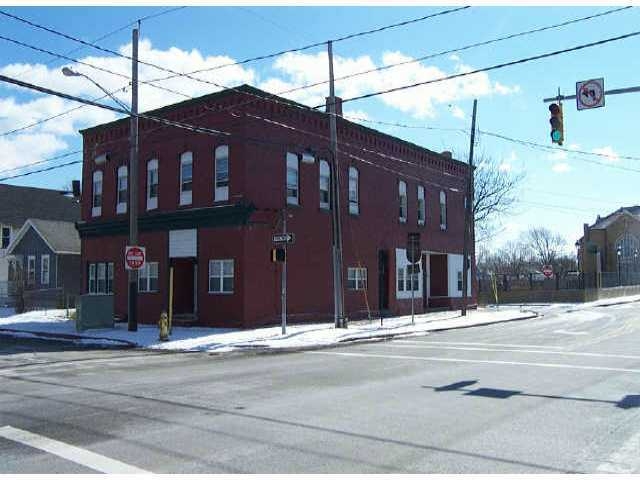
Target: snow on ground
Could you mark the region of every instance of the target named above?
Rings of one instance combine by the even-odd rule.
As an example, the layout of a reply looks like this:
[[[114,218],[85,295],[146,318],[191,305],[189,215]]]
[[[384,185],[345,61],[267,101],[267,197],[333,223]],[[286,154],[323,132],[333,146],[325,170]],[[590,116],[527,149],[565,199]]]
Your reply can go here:
[[[281,325],[250,330],[188,327],[174,327],[169,342],[158,341],[158,328],[154,325],[140,325],[137,332],[128,332],[126,324],[119,323],[112,329],[98,329],[77,333],[74,321],[66,318],[66,310],[33,311],[0,319],[0,329],[7,333],[23,336],[63,335],[74,336],[68,340],[83,344],[114,345],[119,341],[140,347],[164,350],[227,352],[235,350],[264,349],[290,349],[334,345],[341,342],[362,340],[399,335],[419,335],[429,331],[503,321],[532,316],[531,312],[523,311],[519,306],[488,308],[468,311],[468,317],[461,317],[459,311],[450,311],[416,315],[413,326],[410,316],[385,318],[381,326],[380,318],[350,322],[348,329],[335,329],[332,323],[321,323],[288,326],[286,335],[282,335]]]

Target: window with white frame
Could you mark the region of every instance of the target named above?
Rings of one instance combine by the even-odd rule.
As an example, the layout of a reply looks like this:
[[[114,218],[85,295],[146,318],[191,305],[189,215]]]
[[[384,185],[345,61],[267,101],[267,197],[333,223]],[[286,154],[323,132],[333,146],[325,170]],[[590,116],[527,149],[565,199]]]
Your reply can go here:
[[[444,191],[440,191],[439,202],[440,200],[439,206],[440,204],[440,226],[441,230],[446,230],[447,226],[447,215],[446,198],[446,194]]]
[[[102,212],[102,195],[103,179],[103,175],[102,171],[98,170],[93,173],[92,182],[92,217],[100,216]]]
[[[158,159],[152,159],[147,162],[147,210],[157,209],[158,205],[158,193],[159,186],[158,163]]]
[[[128,171],[127,166],[120,166],[117,171],[117,185],[118,189],[117,194],[117,200],[116,213],[124,213],[127,211],[128,183]]]
[[[11,239],[11,227],[9,226],[2,226],[1,239],[1,246],[0,248],[5,249],[9,247]]]
[[[417,194],[418,202],[417,221],[418,225],[424,225],[425,223],[426,214],[425,191],[424,187],[422,185],[418,185],[417,190]]]
[[[138,286],[139,291],[145,293],[149,293],[158,292],[158,282],[159,262],[146,262],[144,266],[138,272]]]
[[[367,267],[359,267],[355,268],[349,267],[348,269],[347,282],[347,286],[349,290],[366,290],[367,286]]]
[[[404,292],[405,290],[405,270],[404,266],[399,266],[397,269],[397,291],[400,292]]]
[[[193,157],[192,152],[184,152],[180,158],[180,205],[190,205],[192,202],[192,186],[193,164]]]
[[[29,255],[27,261],[27,284],[30,285],[34,285],[35,283],[35,275],[36,261],[36,257],[33,255]]]
[[[113,282],[114,262],[97,262],[88,264],[88,294],[113,294]]]
[[[349,213],[354,214],[359,214],[359,173],[356,167],[350,167],[349,170],[348,199],[349,197]]]
[[[399,221],[403,223],[407,221],[407,184],[403,181],[399,181]]]
[[[288,204],[299,205],[299,160],[296,154],[288,152],[286,156],[286,179],[287,201]]]
[[[406,249],[396,249],[396,298],[401,299],[406,299],[411,298],[411,293],[413,289],[414,296],[420,296],[422,293],[421,263],[414,264],[410,264],[406,257]]]
[[[463,290],[463,272],[461,271],[457,271],[457,290],[460,292],[464,291]]]
[[[234,259],[221,259],[219,260],[209,260],[209,293],[223,293],[230,294],[234,292]]]
[[[214,201],[226,201],[229,197],[229,149],[227,145],[220,145],[215,150],[215,172]]]
[[[49,285],[50,279],[50,257],[47,253],[47,255],[41,255],[41,277],[40,281],[41,285]]]
[[[331,176],[329,164],[326,160],[319,160],[319,188],[320,198],[319,200],[320,208],[325,209],[331,209],[330,200]]]

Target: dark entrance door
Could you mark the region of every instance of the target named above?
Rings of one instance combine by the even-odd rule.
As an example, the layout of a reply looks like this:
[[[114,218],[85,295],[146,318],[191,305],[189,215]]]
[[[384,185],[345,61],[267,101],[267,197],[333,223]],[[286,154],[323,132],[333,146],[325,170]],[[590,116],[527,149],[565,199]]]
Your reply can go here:
[[[379,250],[378,255],[378,278],[379,282],[378,287],[378,307],[380,311],[386,311],[389,307],[389,256],[387,251],[383,250]]]
[[[193,259],[189,258],[174,258],[171,263],[173,268],[173,313],[178,315],[183,314],[194,314],[194,267],[195,263]]]

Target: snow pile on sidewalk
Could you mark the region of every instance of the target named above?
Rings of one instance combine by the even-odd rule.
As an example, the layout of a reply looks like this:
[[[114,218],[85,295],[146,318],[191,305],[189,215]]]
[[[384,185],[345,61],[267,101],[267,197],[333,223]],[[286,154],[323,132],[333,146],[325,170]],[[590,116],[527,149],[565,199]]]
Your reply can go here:
[[[459,310],[415,315],[415,324],[412,325],[410,316],[387,318],[381,324],[380,319],[364,320],[351,322],[348,329],[337,329],[330,323],[295,325],[288,326],[286,335],[282,335],[280,326],[246,330],[187,327],[174,327],[169,342],[158,341],[158,328],[154,326],[140,325],[137,332],[128,332],[126,324],[117,324],[115,328],[90,330],[77,334],[73,320],[66,319],[66,310],[35,311],[0,319],[0,333],[23,336],[46,337],[48,333],[52,337],[66,336],[71,341],[85,344],[89,343],[101,345],[127,344],[151,349],[193,351],[226,352],[237,350],[264,349],[298,349],[334,345],[342,342],[363,340],[401,335],[406,336],[423,334],[430,331],[469,326],[526,318],[536,316],[531,312],[522,310],[517,307],[471,309],[466,317],[461,317]]]

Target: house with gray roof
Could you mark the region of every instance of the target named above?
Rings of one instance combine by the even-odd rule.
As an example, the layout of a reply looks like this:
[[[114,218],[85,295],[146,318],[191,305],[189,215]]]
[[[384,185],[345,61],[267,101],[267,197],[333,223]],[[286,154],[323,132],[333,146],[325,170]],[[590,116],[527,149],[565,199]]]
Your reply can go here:
[[[64,191],[4,184],[0,184],[0,303],[7,303],[10,281],[10,259],[7,255],[7,250],[15,237],[28,218],[37,218],[45,220],[56,220],[70,222],[77,222],[80,218],[80,208],[77,200],[69,196]],[[15,265],[11,265],[11,269],[15,270]]]
[[[53,308],[66,306],[75,303],[75,298],[80,292],[80,238],[73,222],[29,218],[17,233],[7,250],[7,254],[13,257],[21,268],[20,274],[23,286],[21,293],[25,308]]]

